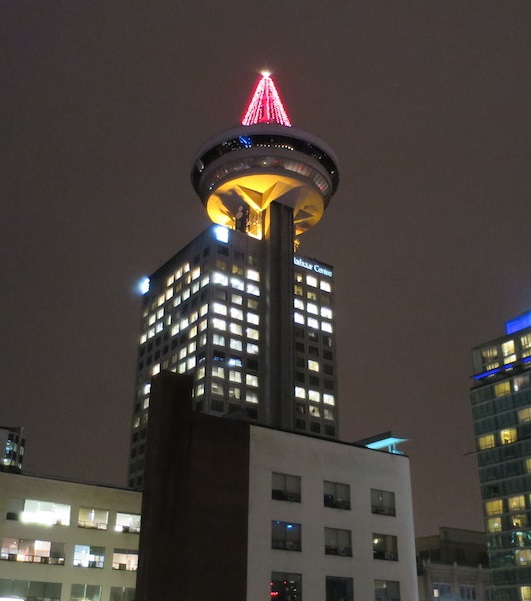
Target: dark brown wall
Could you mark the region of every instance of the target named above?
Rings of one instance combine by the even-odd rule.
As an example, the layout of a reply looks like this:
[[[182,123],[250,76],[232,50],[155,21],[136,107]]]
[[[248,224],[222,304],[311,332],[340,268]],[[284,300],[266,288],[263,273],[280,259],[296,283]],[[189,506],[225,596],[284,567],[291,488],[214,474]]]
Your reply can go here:
[[[191,601],[246,601],[249,446],[249,424],[192,412],[191,391],[194,379],[189,376],[178,376],[170,372],[163,372],[154,378],[151,391],[141,528],[137,601],[168,601],[172,599],[184,599]]]

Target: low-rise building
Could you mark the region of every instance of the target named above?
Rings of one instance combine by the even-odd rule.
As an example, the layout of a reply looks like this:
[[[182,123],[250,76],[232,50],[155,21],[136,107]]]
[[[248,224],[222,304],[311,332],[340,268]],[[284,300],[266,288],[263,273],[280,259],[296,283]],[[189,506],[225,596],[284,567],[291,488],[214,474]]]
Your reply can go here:
[[[120,488],[2,472],[0,476],[0,598],[34,601],[133,601],[138,557],[141,498],[140,493]]]

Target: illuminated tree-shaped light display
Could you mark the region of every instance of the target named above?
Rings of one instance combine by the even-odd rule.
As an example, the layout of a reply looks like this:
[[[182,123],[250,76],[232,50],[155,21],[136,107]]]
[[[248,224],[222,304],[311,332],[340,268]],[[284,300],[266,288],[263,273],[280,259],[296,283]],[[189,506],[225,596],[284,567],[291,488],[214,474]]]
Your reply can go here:
[[[285,110],[274,83],[269,72],[262,72],[262,78],[257,85],[252,98],[245,115],[242,120],[242,125],[249,126],[264,123],[275,123],[281,125],[290,127],[291,123]]]

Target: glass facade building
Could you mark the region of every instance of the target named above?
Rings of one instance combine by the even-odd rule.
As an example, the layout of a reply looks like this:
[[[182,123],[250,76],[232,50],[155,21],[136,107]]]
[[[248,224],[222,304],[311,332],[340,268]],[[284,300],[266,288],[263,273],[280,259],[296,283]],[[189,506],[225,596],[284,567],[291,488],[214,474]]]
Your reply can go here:
[[[519,318],[506,322],[506,335],[473,349],[474,374],[471,395],[481,490],[490,561],[495,588],[494,601],[531,601],[531,356],[531,311]]]

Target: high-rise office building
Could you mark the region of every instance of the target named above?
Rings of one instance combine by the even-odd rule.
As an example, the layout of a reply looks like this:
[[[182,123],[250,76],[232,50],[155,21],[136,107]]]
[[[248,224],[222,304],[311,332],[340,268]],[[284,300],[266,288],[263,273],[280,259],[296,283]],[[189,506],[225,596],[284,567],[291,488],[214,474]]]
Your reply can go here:
[[[21,473],[24,456],[25,441],[22,435],[23,431],[23,427],[6,427],[0,426],[0,471],[7,471],[17,473]]]
[[[531,601],[531,355],[531,310],[522,315],[507,322],[505,335],[473,349],[474,383],[471,393],[481,489],[488,542],[490,560],[495,588],[494,601]]]
[[[337,159],[328,145],[309,133],[292,127],[269,73],[263,74],[240,126],[219,134],[200,147],[192,167],[192,183],[213,224],[150,276],[143,304],[132,430],[129,477],[129,486],[142,487],[151,377],[164,369],[195,376],[194,393],[195,410],[210,414],[246,418],[258,424],[336,439],[338,427],[333,307],[333,267],[297,253],[300,235],[319,221],[338,185]]]

